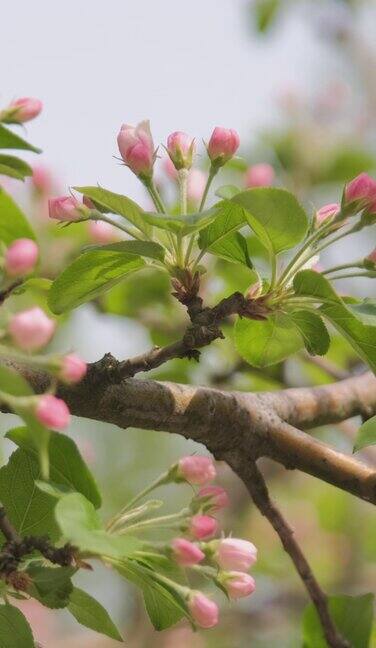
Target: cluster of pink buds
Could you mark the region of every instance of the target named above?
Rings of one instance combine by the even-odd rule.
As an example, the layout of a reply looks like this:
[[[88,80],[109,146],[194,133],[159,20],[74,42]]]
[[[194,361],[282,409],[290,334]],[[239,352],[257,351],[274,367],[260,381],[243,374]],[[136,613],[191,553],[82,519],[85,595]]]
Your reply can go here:
[[[39,99],[27,97],[23,97],[13,101],[2,111],[0,111],[0,122],[12,124],[19,124],[27,122],[33,119],[39,115],[43,107],[42,103]]]
[[[218,531],[219,525],[213,514],[229,505],[228,493],[222,487],[208,483],[216,478],[216,470],[212,458],[201,456],[185,456],[171,469],[170,474],[175,482],[185,481],[200,488],[191,503],[190,509],[194,514],[180,527],[185,535],[173,538],[169,547],[169,554],[176,563],[184,568],[202,569],[206,576],[212,576],[226,591],[229,598],[238,599],[252,594],[255,589],[255,581],[248,572],[257,560],[257,549],[252,543],[245,540],[234,538],[212,539]],[[219,613],[217,604],[201,592],[193,590],[188,597],[188,606],[193,619],[200,627],[209,628],[217,624]]]
[[[39,253],[37,244],[32,239],[22,238],[14,241],[10,244],[5,253],[3,263],[4,270],[7,276],[12,278],[25,276],[33,271],[37,262]]]

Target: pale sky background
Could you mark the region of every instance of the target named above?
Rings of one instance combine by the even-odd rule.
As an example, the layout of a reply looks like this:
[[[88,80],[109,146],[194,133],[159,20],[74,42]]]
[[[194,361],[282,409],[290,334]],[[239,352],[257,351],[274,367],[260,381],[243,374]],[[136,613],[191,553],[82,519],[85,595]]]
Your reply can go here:
[[[199,139],[208,138],[215,125],[237,128],[243,142],[252,143],[260,127],[275,121],[275,97],[285,87],[303,85],[308,88],[314,78],[336,68],[332,50],[311,30],[304,8],[290,15],[271,36],[261,40],[252,33],[248,0],[106,0],[66,0],[62,2],[35,1],[30,2],[5,3],[1,11],[3,25],[0,50],[1,104],[16,96],[36,96],[43,100],[45,108],[42,116],[27,127],[28,137],[45,151],[43,157],[68,184],[101,184],[109,188],[126,191],[138,198],[142,190],[128,171],[118,166],[112,156],[117,154],[116,135],[122,122],[135,123],[145,118],[150,118],[156,143],[165,141],[170,131],[185,130]],[[320,68],[320,60],[325,62],[325,68]]]

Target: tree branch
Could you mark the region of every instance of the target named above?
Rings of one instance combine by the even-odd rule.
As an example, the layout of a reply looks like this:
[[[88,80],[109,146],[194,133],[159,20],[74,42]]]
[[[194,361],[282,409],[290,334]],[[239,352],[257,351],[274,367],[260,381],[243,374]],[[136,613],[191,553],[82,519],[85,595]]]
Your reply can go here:
[[[294,532],[270,497],[264,478],[255,463],[249,461],[246,467],[240,462],[236,464],[232,463],[232,467],[242,479],[261,514],[266,517],[278,535],[285,550],[288,554],[305,586],[319,616],[326,640],[331,648],[350,648],[350,644],[339,634],[329,613],[327,597],[321,588],[312,571],[310,566],[294,536]]]

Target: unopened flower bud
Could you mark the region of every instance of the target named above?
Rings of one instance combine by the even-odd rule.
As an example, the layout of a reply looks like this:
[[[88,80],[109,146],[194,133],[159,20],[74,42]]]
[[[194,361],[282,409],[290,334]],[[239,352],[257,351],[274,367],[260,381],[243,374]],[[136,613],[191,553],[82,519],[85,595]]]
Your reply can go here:
[[[232,571],[230,572],[225,572],[219,575],[219,580],[226,590],[229,597],[235,599],[246,597],[253,593],[255,590],[255,580],[249,574],[237,571]]]
[[[67,383],[77,383],[83,379],[87,372],[87,364],[78,355],[71,353],[73,354],[69,354],[62,359],[62,363],[61,368],[59,374],[60,379]]]
[[[73,222],[83,220],[88,218],[90,212],[89,208],[72,196],[64,196],[48,199],[49,217],[64,222]]]
[[[217,127],[213,130],[213,132],[207,146],[207,151],[212,164],[217,167],[222,166],[234,156],[239,146],[240,142],[238,133],[233,129],[228,129]]]
[[[176,538],[171,541],[172,554],[175,561],[180,565],[185,567],[189,567],[199,563],[205,558],[205,555],[197,545],[184,538]]]
[[[183,480],[196,485],[203,485],[215,479],[216,475],[216,471],[212,458],[203,456],[194,455],[190,456],[187,456],[180,459],[177,465],[177,475],[178,479]]]
[[[272,185],[274,180],[275,174],[273,167],[267,163],[260,163],[250,166],[246,172],[245,179],[245,183],[246,187],[252,188],[259,187],[266,187]]]
[[[3,110],[0,114],[0,121],[11,124],[24,123],[34,119],[41,112],[43,105],[39,99],[27,97],[23,97],[15,100],[10,103],[8,107]]]
[[[218,618],[219,614],[218,607],[215,602],[212,601],[202,593],[198,591],[192,591],[188,601],[188,607],[192,616],[194,621],[202,628],[211,628],[218,624]]]
[[[33,271],[38,258],[38,246],[33,240],[25,238],[14,240],[6,251],[4,261],[4,268],[6,273],[11,277],[23,276]]]
[[[176,131],[169,135],[167,142],[167,151],[171,160],[173,163],[176,170],[185,169],[190,169],[192,165],[192,161],[194,153],[195,145],[194,140],[184,132]]]
[[[56,397],[51,394],[44,394],[38,398],[38,401],[35,410],[35,414],[40,423],[41,423],[47,427],[56,430],[63,430],[70,424],[70,412],[65,402],[61,399]]]
[[[117,141],[120,153],[125,163],[131,170],[134,173],[142,179],[150,179],[153,173],[153,167],[155,159],[154,147],[149,121],[142,121],[135,127],[125,124],[122,126],[117,138]]]
[[[215,548],[214,558],[221,568],[227,570],[246,571],[257,561],[257,550],[253,543],[242,539],[232,538],[225,538],[211,543]]]
[[[356,211],[358,211],[367,207],[376,199],[376,181],[366,173],[362,173],[346,184],[344,192],[344,201],[346,206],[353,206]]]
[[[12,316],[8,328],[11,337],[14,344],[23,350],[32,351],[39,349],[47,344],[50,340],[55,330],[55,322],[49,318],[38,306],[33,308],[23,311]]]
[[[334,218],[340,211],[340,205],[337,203],[331,203],[326,205],[325,205],[318,210],[315,215],[315,226],[319,226],[323,223]]]
[[[202,505],[203,511],[217,511],[224,508],[228,507],[230,502],[227,492],[220,486],[208,485],[201,488],[200,489],[195,499],[199,502],[203,500]]]
[[[218,529],[218,524],[216,519],[210,516],[206,515],[198,515],[193,515],[189,522],[189,525],[187,530],[190,535],[196,539],[200,540],[204,540],[213,537],[216,533]]]

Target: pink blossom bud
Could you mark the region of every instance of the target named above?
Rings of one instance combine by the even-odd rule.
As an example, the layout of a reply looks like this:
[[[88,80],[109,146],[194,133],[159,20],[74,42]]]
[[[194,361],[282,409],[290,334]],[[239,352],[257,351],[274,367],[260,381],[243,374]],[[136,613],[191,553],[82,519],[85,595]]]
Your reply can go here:
[[[362,208],[366,207],[376,199],[376,181],[366,173],[362,173],[345,185],[345,191],[344,195],[346,204],[348,205],[352,203],[358,203],[358,208]]]
[[[202,540],[210,538],[215,535],[218,529],[218,524],[216,519],[210,516],[206,515],[198,515],[200,514],[192,516],[190,520],[188,531],[190,535],[197,539]]]
[[[246,571],[257,561],[257,549],[252,543],[245,540],[233,538],[226,538],[218,541],[214,557],[221,568],[227,570]]]
[[[12,339],[15,345],[24,350],[33,351],[38,349],[45,345],[50,341],[55,329],[55,322],[49,318],[38,306],[33,308],[23,311],[13,316],[10,321],[8,329]]]
[[[203,485],[213,480],[216,476],[216,470],[212,459],[209,457],[195,455],[182,457],[178,463],[178,468],[177,470],[178,478],[185,480],[192,484]]]
[[[200,202],[205,188],[207,179],[205,174],[201,170],[192,168],[189,172],[187,183],[187,195],[188,201],[194,205]]]
[[[326,205],[325,205],[318,210],[315,215],[315,223],[320,226],[323,222],[333,218],[335,216],[340,212],[340,205],[337,203],[331,203]]]
[[[87,370],[87,364],[77,355],[72,353],[64,357],[62,361],[62,365],[59,373],[59,377],[66,383],[76,383],[82,380],[86,374]]]
[[[12,101],[6,109],[0,114],[0,121],[7,123],[23,123],[31,120],[38,116],[41,111],[43,106],[42,102],[38,99],[25,97]]]
[[[130,168],[133,173],[142,178],[149,178],[152,176],[155,157],[153,140],[151,134],[149,121],[142,121],[135,127],[125,124],[122,126],[117,138],[117,141],[120,153],[126,165]]]
[[[220,576],[220,581],[225,588],[230,598],[235,599],[246,597],[253,593],[255,590],[255,580],[249,574],[237,571],[231,571]]]
[[[238,133],[235,130],[216,127],[213,131],[207,147],[208,154],[211,161],[217,166],[221,166],[233,157],[239,147],[240,141]]]
[[[49,216],[50,218],[62,221],[72,222],[81,220],[87,216],[89,212],[89,209],[72,196],[63,196],[50,199],[48,200]]]
[[[44,394],[38,398],[38,400],[35,411],[35,414],[40,423],[41,423],[47,427],[56,430],[63,430],[70,424],[70,412],[65,402],[61,399],[56,397],[51,394]]]
[[[171,161],[170,157],[167,157],[163,159],[163,167],[166,174],[171,180],[177,181],[178,179],[178,175],[175,167],[172,161]]]
[[[105,244],[110,243],[118,239],[117,232],[118,230],[110,224],[106,222],[102,221],[96,221],[90,220],[88,226],[90,238],[96,243]]]
[[[198,546],[184,538],[175,538],[171,544],[173,556],[176,562],[180,565],[186,567],[192,566],[199,563],[205,558],[205,554],[200,550]]]
[[[13,241],[6,251],[4,261],[4,268],[6,273],[11,277],[22,276],[32,272],[36,264],[38,257],[38,247],[35,242],[30,239],[24,238]]]
[[[50,173],[48,169],[41,165],[35,165],[33,168],[32,181],[34,188],[41,194],[47,194],[50,192],[52,185],[52,178]]]
[[[199,498],[203,498],[206,500],[208,509],[212,511],[216,511],[228,507],[230,502],[226,490],[219,486],[208,485],[201,488],[200,489],[197,496]]]
[[[272,185],[274,180],[275,174],[273,167],[269,164],[265,163],[260,163],[252,166],[248,168],[245,177],[245,185],[250,188],[257,187],[266,187]]]
[[[192,165],[192,161],[195,145],[193,139],[184,132],[176,131],[169,135],[167,142],[167,150],[171,160],[177,170],[184,169],[190,169]]]
[[[195,622],[202,628],[210,628],[218,624],[218,617],[219,613],[217,604],[198,591],[193,591],[189,598],[188,607]]]

